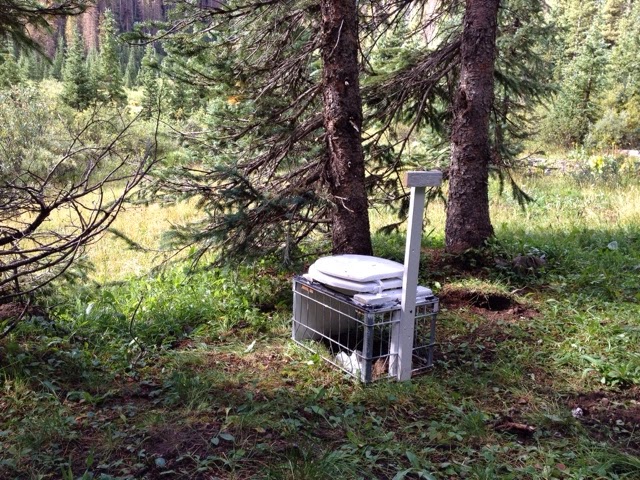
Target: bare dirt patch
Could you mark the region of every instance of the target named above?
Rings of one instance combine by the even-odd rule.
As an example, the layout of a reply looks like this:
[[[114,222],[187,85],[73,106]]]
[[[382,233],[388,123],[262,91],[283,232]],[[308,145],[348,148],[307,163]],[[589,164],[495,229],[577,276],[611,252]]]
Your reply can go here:
[[[473,290],[445,288],[440,294],[440,301],[442,306],[451,310],[456,310],[465,308],[478,315],[486,317],[493,320],[514,321],[518,321],[535,318],[539,313],[534,309],[517,301],[511,296],[507,294],[493,292],[489,293]]]
[[[280,351],[268,350],[270,351],[259,351],[243,354],[223,352],[212,352],[208,354],[205,363],[204,368],[216,368],[221,370],[228,374],[239,374],[249,372],[253,374],[259,373],[266,376],[271,375],[283,368],[287,363]]]
[[[192,455],[206,456],[209,452],[217,450],[221,453],[234,446],[232,443],[221,441],[216,445],[211,444],[211,439],[216,438],[221,426],[214,422],[205,422],[203,423],[197,423],[186,426],[182,425],[174,425],[157,428],[150,431],[145,441],[144,445],[148,453],[157,458],[163,458],[165,461],[170,462],[186,452]]]
[[[0,320],[8,319],[11,318],[18,317],[26,311],[26,306],[18,303],[8,303],[6,304],[0,304]]]
[[[517,337],[521,341],[528,342],[528,334],[522,329],[512,329],[513,325],[526,323],[540,314],[535,309],[520,303],[513,297],[507,294],[493,292],[489,293],[479,291],[448,287],[444,289],[440,295],[441,306],[450,311],[467,312],[476,317],[482,317],[481,322],[474,321],[472,327],[468,332],[450,339],[451,346],[455,352],[457,345],[464,346],[464,351],[468,354],[470,349],[474,351],[483,362],[490,362],[494,360],[499,344]]]
[[[578,395],[568,400],[567,406],[576,412],[577,417],[593,436],[600,439],[608,438],[624,444],[628,448],[640,452],[640,388],[634,387],[623,391],[596,391]]]

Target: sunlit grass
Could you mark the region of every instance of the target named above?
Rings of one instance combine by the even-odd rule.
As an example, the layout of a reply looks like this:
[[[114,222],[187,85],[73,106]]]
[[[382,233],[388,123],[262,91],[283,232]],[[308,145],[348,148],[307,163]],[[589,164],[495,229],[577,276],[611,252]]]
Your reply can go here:
[[[98,242],[87,249],[88,259],[93,263],[94,269],[92,276],[99,283],[123,279],[131,275],[135,276],[143,274],[171,256],[173,252],[164,250],[162,242],[163,234],[170,229],[172,225],[181,225],[193,220],[201,214],[193,207],[193,203],[181,202],[170,206],[148,205],[127,205],[112,224],[112,228],[123,233],[132,241],[148,251],[133,250],[124,240],[108,233]]]
[[[491,181],[490,208],[492,221],[498,238],[518,236],[523,244],[527,244],[527,238],[548,234],[552,232],[568,232],[584,229],[605,231],[640,225],[640,186],[633,184],[621,186],[601,185],[580,185],[569,177],[541,176],[520,178],[522,186],[535,200],[522,209],[507,190],[499,195],[497,181]],[[129,239],[149,250],[145,252],[133,250],[121,239],[109,234],[87,249],[87,257],[93,264],[95,269],[90,276],[101,283],[143,274],[169,256],[171,252],[161,251],[163,233],[173,225],[184,224],[200,217],[202,213],[194,209],[194,202],[183,202],[163,207],[156,205],[127,205],[113,224],[113,228],[126,234]],[[425,209],[425,227],[423,231],[423,247],[443,247],[446,212],[442,201],[432,201]],[[389,247],[395,251],[396,257],[403,256],[406,224],[402,224],[395,238],[376,235],[379,254],[386,254]],[[384,226],[398,221],[397,215],[389,209],[379,209],[370,211],[371,230],[374,234]]]
[[[100,283],[122,280],[129,277],[143,275],[175,254],[175,250],[167,250],[163,244],[163,236],[173,225],[183,225],[203,214],[193,207],[194,202],[180,202],[170,205],[144,204],[125,203],[108,231],[84,249],[84,258],[93,265],[88,277]],[[54,211],[43,227],[49,230],[62,232],[69,228],[70,221],[74,225],[77,219],[74,211],[66,208]],[[105,202],[112,201],[120,192],[105,192]],[[112,230],[119,232],[139,248],[134,248],[121,238],[114,234]],[[92,195],[84,203],[91,204]]]
[[[636,225],[640,219],[640,186],[632,183],[617,185],[605,183],[588,184],[580,183],[568,176],[551,175],[547,176],[537,176],[521,178],[521,186],[534,200],[523,210],[507,191],[502,195],[497,195],[495,183],[491,203],[492,223],[499,229],[505,226],[511,229],[519,227],[526,231],[570,230],[577,228],[585,228],[596,229]]]

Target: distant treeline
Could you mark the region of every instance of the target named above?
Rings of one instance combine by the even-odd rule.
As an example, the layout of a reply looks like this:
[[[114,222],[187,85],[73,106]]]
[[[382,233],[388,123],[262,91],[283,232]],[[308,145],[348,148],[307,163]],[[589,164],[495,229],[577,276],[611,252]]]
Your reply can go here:
[[[77,18],[77,22],[86,50],[98,48],[99,44],[99,28],[100,16],[108,9],[112,11],[120,32],[131,31],[136,23],[152,21],[165,20],[168,12],[172,7],[173,2],[167,2],[163,0],[98,0]],[[61,17],[55,20],[56,27],[53,33],[39,32],[33,32],[33,34],[44,48],[46,53],[52,57],[55,53],[59,45],[58,38],[65,35],[67,19]],[[217,0],[199,0],[199,5],[205,8],[214,8],[221,3]]]

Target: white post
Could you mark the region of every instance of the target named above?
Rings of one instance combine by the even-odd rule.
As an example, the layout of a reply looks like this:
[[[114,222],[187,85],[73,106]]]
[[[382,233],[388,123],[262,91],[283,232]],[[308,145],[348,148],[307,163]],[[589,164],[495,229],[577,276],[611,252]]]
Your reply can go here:
[[[408,172],[406,176],[406,186],[411,188],[411,192],[404,263],[403,290],[401,304],[400,323],[393,326],[391,352],[397,354],[397,365],[394,373],[399,381],[410,380],[412,372],[412,360],[414,337],[416,296],[421,246],[422,226],[426,187],[439,186],[442,181],[442,173],[438,171],[430,171],[426,172]]]

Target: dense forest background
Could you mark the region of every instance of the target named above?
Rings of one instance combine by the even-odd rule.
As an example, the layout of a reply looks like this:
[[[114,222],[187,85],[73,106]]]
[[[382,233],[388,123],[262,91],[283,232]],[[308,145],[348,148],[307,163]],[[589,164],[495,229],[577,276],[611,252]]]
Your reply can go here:
[[[635,53],[639,42],[637,2],[617,0],[579,2],[575,1],[520,2],[513,0],[502,4],[498,43],[497,78],[494,145],[502,147],[497,153],[497,163],[511,161],[537,151],[553,152],[558,149],[611,151],[636,147],[640,139],[638,62]],[[135,41],[129,32],[126,42],[119,35],[136,29],[149,40],[159,34],[152,44],[157,57],[147,61],[161,78],[165,99],[169,99],[165,112],[181,119],[205,111],[222,97],[232,104],[242,98],[249,100],[251,86],[242,77],[249,73],[240,70],[238,59],[247,54],[239,45],[234,53],[236,65],[232,64],[229,52],[215,51],[216,40],[189,30],[193,36],[181,36],[180,18],[190,15],[194,22],[204,12],[216,11],[215,3],[200,2],[195,9],[182,2],[143,1],[106,1],[100,0],[76,17],[54,18],[50,31],[33,29],[31,35],[41,45],[46,56],[4,42],[0,81],[4,86],[15,85],[19,79],[37,82],[46,79],[63,80],[63,65],[67,64],[67,84],[85,69],[95,77],[101,48],[101,19],[107,11],[115,24],[109,34],[113,37],[118,65],[114,74],[122,77],[123,86],[133,89],[142,88],[145,81],[139,74],[148,41]],[[435,52],[445,44],[457,14],[453,7],[441,11],[442,3],[428,2],[423,6],[405,6],[392,11],[397,16],[390,21],[377,20],[376,35],[363,34],[363,79],[365,103],[375,115],[377,108],[388,115],[393,111],[376,104],[375,89],[385,87],[382,78],[403,72],[405,81],[420,68],[417,57],[425,52]],[[394,125],[403,125],[410,131],[412,143],[423,147],[403,149],[404,161],[414,154],[423,155],[431,146],[430,157],[439,152],[440,159],[446,158],[446,131],[447,103],[444,92],[450,93],[451,75],[450,71],[430,94],[429,113],[421,109],[416,117],[416,104],[406,103],[404,118],[394,118]],[[72,56],[80,54],[85,66],[71,73]],[[80,52],[73,48],[76,34],[83,45]],[[213,58],[226,55],[226,68]],[[364,14],[362,31],[372,28]],[[257,76],[262,75],[259,65],[252,65]],[[222,89],[230,75],[236,80]],[[210,42],[205,48],[197,42]],[[424,69],[425,78],[432,73]],[[526,150],[521,141],[528,141]]]
[[[547,148],[597,147],[602,148],[628,148],[638,144],[637,79],[637,64],[634,53],[638,45],[637,2],[622,0],[591,1],[583,2],[560,0],[547,2],[534,2],[525,8],[517,2],[507,2],[502,5],[503,22],[499,47],[501,59],[522,64],[519,82],[544,83],[548,89],[543,97],[529,99],[528,111],[537,113],[536,121],[526,136],[544,143]],[[31,34],[43,48],[49,61],[30,52],[11,48],[13,60],[19,63],[21,72],[26,79],[37,81],[46,78],[61,78],[61,57],[67,56],[76,30],[82,41],[85,60],[90,68],[94,53],[100,50],[100,20],[105,11],[111,12],[116,26],[115,34],[131,32],[136,24],[147,23],[150,31],[161,30],[171,18],[171,9],[182,12],[181,2],[145,1],[113,1],[99,0],[78,17],[60,17],[53,20],[53,31],[33,30]],[[426,43],[409,35],[409,30],[415,27],[418,15],[416,8],[404,10],[404,20],[399,21],[384,35],[382,43],[364,60],[374,62],[379,58],[391,61],[383,68],[388,71],[408,61],[407,56]],[[137,85],[136,79],[145,47],[135,47],[133,42],[118,41],[118,57],[121,74],[130,88]],[[422,23],[429,23],[422,35],[436,37],[437,26],[423,18]],[[198,2],[198,7],[204,10],[215,10],[216,2]],[[437,11],[438,2],[427,2],[426,9],[432,13]],[[162,42],[158,41],[155,49],[165,57]],[[523,42],[529,43],[526,50],[520,50]],[[536,110],[536,104],[545,107]]]
[[[601,145],[613,142],[628,145],[638,139],[632,136],[637,123],[627,104],[636,94],[633,54],[638,35],[636,23],[637,8],[634,1],[615,0],[579,2],[561,1],[547,2],[536,7],[540,16],[526,18],[511,10],[517,3],[503,5],[504,16],[514,16],[512,29],[544,49],[540,58],[545,61],[550,77],[531,76],[528,80],[551,82],[559,95],[555,97],[552,114],[544,115],[552,123],[554,117],[564,113],[576,117],[581,112],[586,114],[586,118],[573,120],[585,124],[580,126],[564,125],[556,137],[557,144],[570,147],[585,140],[586,135],[592,133],[588,141]],[[42,46],[50,60],[63,53],[72,40],[70,36],[74,29],[78,29],[86,55],[100,47],[99,33],[100,17],[108,9],[113,16],[118,33],[131,32],[136,24],[143,22],[166,21],[170,16],[170,10],[181,3],[157,1],[109,1],[101,0],[88,7],[86,12],[74,18],[59,17],[53,21],[53,31],[33,30],[32,35]],[[30,80],[37,80],[61,73],[41,58],[14,51],[13,55],[20,63]],[[124,74],[130,55],[130,44],[120,42],[119,60]],[[396,50],[410,52],[411,45],[396,31]],[[143,53],[133,48],[136,72]],[[215,8],[215,2],[199,2],[200,8]],[[76,22],[75,28],[67,28],[67,24]],[[507,37],[508,29],[503,28],[503,37]],[[429,2],[431,11],[437,2]],[[571,102],[582,97],[583,103]],[[551,125],[547,133],[553,138]],[[35,68],[34,62],[42,65]]]

